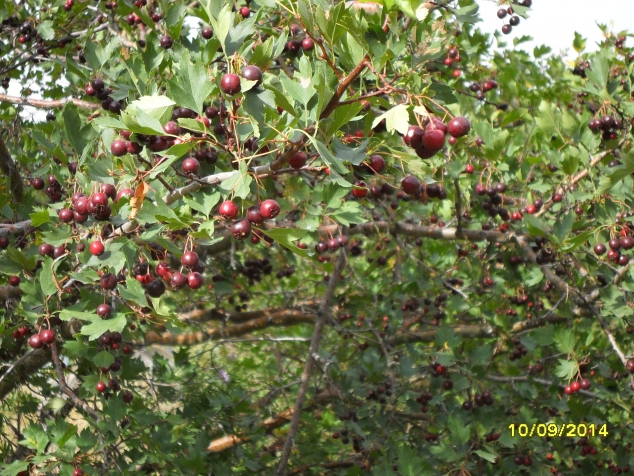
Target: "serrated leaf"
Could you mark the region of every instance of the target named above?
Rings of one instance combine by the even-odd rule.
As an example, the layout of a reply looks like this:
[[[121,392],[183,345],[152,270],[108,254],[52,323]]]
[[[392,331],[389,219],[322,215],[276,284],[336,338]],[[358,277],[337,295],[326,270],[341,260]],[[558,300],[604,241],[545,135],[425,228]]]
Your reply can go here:
[[[145,292],[142,286],[134,277],[128,276],[126,279],[126,286],[119,286],[118,289],[119,295],[124,299],[135,303],[142,306],[146,306],[147,302],[145,296]]]
[[[88,144],[93,130],[89,124],[85,124],[78,111],[77,107],[72,102],[68,102],[64,107],[62,113],[65,134],[68,141],[77,155],[81,155]]]
[[[524,215],[524,220],[527,226],[527,228],[530,234],[543,237],[547,237],[548,235],[549,226],[539,218],[532,215]]]
[[[559,377],[563,379],[570,379],[576,375],[578,371],[578,365],[576,361],[570,361],[562,359],[558,359],[559,365],[556,367],[555,374]]]
[[[233,194],[234,196],[246,199],[250,191],[250,186],[253,180],[251,176],[247,172],[246,160],[240,161],[240,169],[228,179],[221,182],[219,187],[224,190]]]
[[[214,87],[207,74],[207,70],[203,64],[199,63],[193,63],[187,49],[184,52],[181,56],[178,69],[175,68],[175,76],[168,81],[168,94],[172,98],[182,107],[186,107],[196,111],[202,116],[203,111],[203,104],[213,89]]]
[[[262,230],[262,232],[289,250],[301,256],[305,257],[309,256],[306,250],[298,248],[295,242],[300,239],[309,232],[306,230],[294,228],[276,228],[269,230]]]
[[[115,361],[115,357],[111,352],[105,351],[101,351],[92,358],[93,363],[98,367],[108,367]]]
[[[98,338],[106,332],[120,332],[124,330],[127,321],[124,314],[118,314],[115,318],[106,320],[97,317],[97,319],[87,325],[82,326],[81,334],[89,337],[89,340],[92,341]]]
[[[128,107],[132,107],[143,112],[147,115],[157,120],[162,124],[163,124],[169,121],[171,117],[173,108],[177,104],[166,96],[143,96],[138,99],[130,103]]]
[[[384,118],[386,121],[386,127],[388,132],[392,132],[395,130],[404,135],[407,131],[409,126],[409,117],[408,106],[404,104],[399,104],[374,119],[372,126],[374,129]]]
[[[593,58],[590,61],[591,67],[585,69],[586,77],[596,84],[600,89],[605,89],[607,82],[610,68],[608,64],[608,59],[605,53],[602,51],[594,54]]]

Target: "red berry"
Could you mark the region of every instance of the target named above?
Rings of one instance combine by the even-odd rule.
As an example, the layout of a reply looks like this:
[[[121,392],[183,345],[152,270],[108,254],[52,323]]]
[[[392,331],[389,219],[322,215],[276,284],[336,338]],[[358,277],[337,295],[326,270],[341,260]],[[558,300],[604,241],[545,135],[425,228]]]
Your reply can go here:
[[[107,388],[105,383],[100,381],[100,382],[97,383],[95,387],[97,391],[97,392],[101,393],[105,391],[106,389]]]
[[[11,276],[9,280],[9,284],[14,287],[15,287],[19,286],[20,282],[20,278],[21,277],[13,275],[15,276]]]
[[[199,257],[197,253],[192,251],[189,251],[184,253],[181,259],[181,264],[186,267],[190,268],[190,269],[195,267],[197,265],[199,261]]]
[[[35,334],[30,337],[29,342],[29,346],[33,348],[34,349],[38,349],[42,347],[43,343],[39,334]]]
[[[279,214],[281,210],[280,206],[276,200],[270,199],[266,199],[260,206],[260,211],[264,219],[268,219],[275,218]]]
[[[227,200],[222,203],[219,209],[219,212],[222,217],[228,219],[234,219],[238,214],[239,210],[237,205],[233,201]]]
[[[457,116],[448,123],[447,128],[450,135],[457,138],[462,137],[468,134],[471,128],[470,123],[464,116]]]
[[[40,333],[40,337],[41,341],[45,344],[50,344],[54,342],[56,334],[53,330],[47,329]]]
[[[93,241],[90,245],[89,249],[91,254],[95,256],[99,256],[103,254],[105,249],[105,248],[102,242],[98,241]]]
[[[357,198],[363,198],[367,196],[368,191],[367,186],[365,182],[360,181],[355,184],[355,188],[353,190],[353,195]]]

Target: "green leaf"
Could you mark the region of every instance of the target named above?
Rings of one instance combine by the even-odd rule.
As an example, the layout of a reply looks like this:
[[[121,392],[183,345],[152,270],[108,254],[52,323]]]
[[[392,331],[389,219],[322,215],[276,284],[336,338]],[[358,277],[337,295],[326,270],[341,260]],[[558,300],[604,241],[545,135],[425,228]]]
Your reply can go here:
[[[233,5],[225,4],[220,12],[216,13],[212,11],[210,6],[212,2],[206,0],[203,5],[210,18],[210,22],[215,36],[220,42],[224,50],[226,51],[226,39],[230,29],[233,24],[233,15],[231,11]]]
[[[448,427],[451,437],[452,441],[456,444],[463,444],[467,442],[470,437],[471,425],[467,425],[462,419],[462,418],[456,415],[449,415],[449,422]]]
[[[166,151],[164,155],[164,159],[158,166],[154,167],[148,177],[152,180],[169,168],[174,162],[178,160],[189,152],[197,143],[193,142],[185,142],[180,144],[176,144],[172,146]]]
[[[32,213],[30,216],[31,221],[33,226],[35,227],[39,227],[41,225],[50,221],[50,214],[48,210],[41,210],[43,211]]]
[[[543,237],[547,237],[549,228],[548,225],[539,218],[532,215],[524,215],[524,220],[527,226],[528,231],[531,235],[535,235]]]
[[[210,188],[204,188],[190,196],[183,197],[183,200],[191,207],[207,216],[211,213],[211,211],[216,204],[219,203],[221,197],[220,193]]]
[[[42,38],[45,40],[52,40],[55,36],[55,32],[53,27],[55,23],[51,20],[46,20],[37,25],[37,30]]]
[[[554,235],[558,238],[560,242],[564,241],[570,232],[575,221],[575,214],[571,211],[555,222],[553,226],[553,231]]]
[[[95,355],[92,360],[96,367],[109,367],[115,360],[114,355],[110,352],[104,350]]]
[[[460,9],[453,12],[455,19],[460,22],[467,23],[476,23],[482,20],[478,17],[479,6],[476,2],[473,4]]]
[[[175,67],[175,76],[168,81],[168,95],[182,107],[186,107],[196,111],[202,116],[204,102],[212,91],[214,86],[207,74],[207,70],[203,64],[199,63],[193,63],[187,49],[181,56],[177,70]]]
[[[15,476],[21,472],[25,471],[28,469],[30,462],[26,461],[17,460],[9,464],[4,466],[3,470],[0,472],[0,476]]]
[[[127,108],[126,111],[121,111],[121,119],[127,129],[135,133],[147,135],[166,135],[161,124],[158,120],[146,114],[142,111],[131,108]]]
[[[38,281],[45,296],[49,296],[54,294],[58,292],[54,279],[54,270],[52,269],[53,259],[47,256],[43,258],[42,267],[38,274]]]
[[[374,129],[384,118],[386,121],[386,127],[388,132],[392,132],[395,130],[404,135],[407,131],[409,126],[409,117],[408,106],[404,104],[399,104],[374,119],[372,126]]]
[[[344,175],[348,173],[348,171],[339,159],[333,155],[325,144],[316,139],[311,138],[311,141],[317,150],[321,158],[326,164],[337,172]]]
[[[438,83],[432,83],[428,90],[435,92],[434,96],[433,94],[434,99],[444,104],[453,104],[459,101],[458,100],[454,93],[454,89],[444,84]]]
[[[610,68],[608,64],[608,59],[604,49],[601,52],[595,53],[590,61],[591,67],[585,69],[587,78],[589,79],[602,89],[606,88]]]
[[[574,352],[575,348],[576,340],[575,335],[572,330],[566,329],[562,329],[557,332],[554,336],[554,341],[558,349],[563,353],[569,354]]]
[[[570,360],[570,361],[562,359],[558,359],[559,364],[556,368],[555,375],[563,379],[571,379],[577,374],[578,370],[578,365],[576,361]]]
[[[93,129],[89,124],[85,124],[78,111],[77,107],[72,102],[68,102],[64,107],[62,113],[65,134],[68,141],[77,155],[81,155],[88,144],[92,134]]]
[[[132,107],[137,110],[140,110],[148,116],[157,120],[162,124],[164,124],[170,120],[175,103],[166,96],[143,96],[138,99],[130,103],[128,107]]]
[[[118,314],[115,318],[104,320],[98,317],[91,323],[82,327],[81,334],[89,337],[89,340],[92,341],[98,338],[106,332],[120,332],[124,330],[127,321],[124,314]]]
[[[240,170],[236,172],[228,179],[221,182],[219,187],[223,190],[243,199],[246,199],[250,192],[250,186],[253,180],[250,174],[248,174],[247,169],[246,161],[242,160],[239,165]]]
[[[331,144],[333,153],[337,157],[342,161],[350,163],[354,165],[360,165],[367,157],[366,151],[369,139],[364,140],[358,147],[349,147],[343,144],[339,139],[335,138]]]
[[[476,454],[487,461],[491,463],[496,463],[497,459],[497,456],[486,451],[482,450],[477,450],[473,452]]]
[[[124,299],[135,303],[142,306],[147,306],[147,301],[145,297],[145,292],[141,284],[132,276],[128,276],[126,279],[126,285],[124,286],[119,285],[118,288],[119,295]]]
[[[286,248],[301,256],[306,257],[309,255],[305,250],[298,248],[294,242],[300,239],[309,232],[306,230],[294,228],[276,228],[269,230],[262,230],[262,232]]]
[[[279,78],[284,90],[294,99],[298,102],[306,106],[316,91],[312,84],[311,80],[303,78],[298,82],[292,80],[285,75],[280,75]]]
[[[630,151],[630,152],[622,154],[621,159],[623,164],[610,170],[614,170],[607,176],[601,178],[596,194],[598,196],[602,195],[611,189],[615,185],[626,177],[630,176],[630,174],[634,173],[634,152]]]
[[[574,33],[573,47],[577,53],[581,53],[585,48],[586,44],[586,39],[582,37],[582,35],[577,32]]]

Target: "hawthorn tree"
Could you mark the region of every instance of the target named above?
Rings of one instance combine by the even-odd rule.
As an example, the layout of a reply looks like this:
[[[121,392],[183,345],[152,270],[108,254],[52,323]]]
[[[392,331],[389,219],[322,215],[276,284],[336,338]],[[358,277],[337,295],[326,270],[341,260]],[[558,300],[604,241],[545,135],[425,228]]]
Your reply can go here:
[[[253,0],[54,2],[0,3],[0,77],[7,94],[0,94],[1,135],[0,320],[1,475],[52,474],[336,474],[340,475],[525,474],[621,474],[632,466],[633,280],[628,251],[634,247],[632,52],[623,33],[608,30],[598,52],[588,53],[582,34],[574,35],[575,60],[567,63],[544,47],[523,51],[521,29],[532,3],[500,1],[500,32],[492,37],[478,31],[478,4],[474,0],[354,2]]]

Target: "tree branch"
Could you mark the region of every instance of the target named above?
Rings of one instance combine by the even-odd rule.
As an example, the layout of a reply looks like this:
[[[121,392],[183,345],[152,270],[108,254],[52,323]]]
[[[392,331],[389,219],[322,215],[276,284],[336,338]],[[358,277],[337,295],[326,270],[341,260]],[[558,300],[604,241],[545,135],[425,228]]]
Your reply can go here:
[[[57,100],[48,100],[32,99],[23,97],[11,96],[4,94],[0,94],[0,102],[4,102],[14,104],[24,105],[42,108],[56,108],[63,107],[66,103],[71,102],[75,104],[79,108],[91,110],[96,110],[101,108],[100,104],[73,98],[68,98]]]
[[[78,397],[67,385],[56,345],[54,341],[50,346],[53,363],[58,375],[60,388],[63,393],[67,395],[76,407],[82,409],[98,421],[101,419],[99,413],[92,408],[85,402]]]
[[[317,313],[317,319],[305,365],[301,378],[301,383],[298,392],[291,419],[291,423],[283,448],[276,474],[280,476],[286,474],[286,468],[299,428],[302,410],[306,399],[310,378],[314,365],[314,355],[318,354],[320,340],[326,321],[330,314],[329,307],[337,282],[346,262],[346,257],[345,248],[341,248],[339,255]]]
[[[17,203],[21,203],[23,199],[24,186],[20,172],[16,164],[12,158],[1,133],[0,136],[0,169],[10,181],[10,188],[14,199]]]

